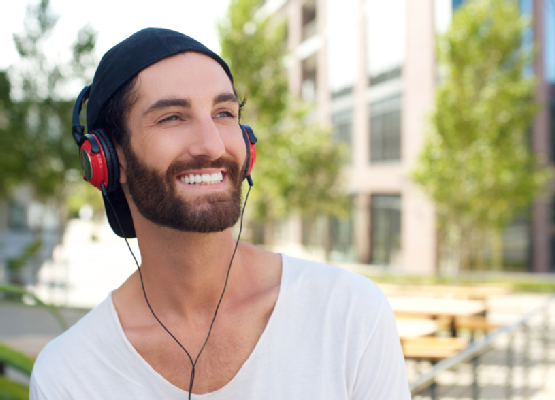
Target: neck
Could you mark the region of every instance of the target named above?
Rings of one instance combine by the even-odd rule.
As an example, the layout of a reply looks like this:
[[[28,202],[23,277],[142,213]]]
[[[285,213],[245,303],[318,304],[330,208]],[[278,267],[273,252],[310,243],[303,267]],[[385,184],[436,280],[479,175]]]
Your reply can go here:
[[[153,307],[170,311],[186,318],[196,316],[202,317],[208,314],[212,314],[222,293],[227,273],[236,243],[229,228],[222,232],[206,234],[179,232],[172,229],[160,227],[147,221],[142,221],[136,224],[137,235],[142,259],[141,271],[147,296],[156,303]],[[236,254],[233,261],[233,268],[237,269],[241,259],[240,255]]]

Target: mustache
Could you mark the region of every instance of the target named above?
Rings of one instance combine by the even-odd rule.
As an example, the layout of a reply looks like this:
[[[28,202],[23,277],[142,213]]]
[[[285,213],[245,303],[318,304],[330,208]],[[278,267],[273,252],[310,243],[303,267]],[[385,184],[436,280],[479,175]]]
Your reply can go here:
[[[237,162],[229,158],[221,157],[219,159],[213,160],[205,160],[199,159],[186,161],[182,160],[177,160],[171,163],[166,172],[166,177],[168,181],[172,181],[174,176],[185,170],[193,169],[214,168],[221,168],[225,169],[230,179],[235,182],[239,179],[240,171],[244,170],[246,166],[240,167]]]

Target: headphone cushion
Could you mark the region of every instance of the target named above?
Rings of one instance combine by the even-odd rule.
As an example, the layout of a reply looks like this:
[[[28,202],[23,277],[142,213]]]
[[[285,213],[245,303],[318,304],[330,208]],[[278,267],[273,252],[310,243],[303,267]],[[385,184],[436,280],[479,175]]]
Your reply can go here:
[[[99,129],[91,132],[98,140],[101,146],[104,153],[106,163],[106,167],[108,172],[108,186],[107,188],[108,192],[114,191],[119,185],[119,162],[116,150],[110,137],[105,130]]]
[[[256,158],[256,149],[255,144],[257,140],[250,126],[246,125],[240,124],[240,126],[246,147],[246,151],[247,155],[246,159],[247,165],[246,174],[245,178],[249,176],[254,166]]]

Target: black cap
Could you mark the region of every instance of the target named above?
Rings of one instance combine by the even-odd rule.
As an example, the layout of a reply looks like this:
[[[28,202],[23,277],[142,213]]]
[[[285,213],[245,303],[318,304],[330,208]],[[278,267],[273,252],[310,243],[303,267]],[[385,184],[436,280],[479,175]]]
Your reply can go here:
[[[196,52],[209,56],[220,64],[233,84],[233,79],[230,69],[224,60],[201,43],[184,34],[171,30],[159,28],[146,28],[134,34],[111,48],[101,59],[94,76],[87,105],[87,127],[89,132],[97,128],[96,124],[102,108],[114,94],[120,88],[147,67],[163,59],[177,54],[191,51]],[[134,238],[136,235],[130,210],[121,186],[118,184],[116,188],[105,195],[104,199],[108,220],[114,232],[121,237]]]

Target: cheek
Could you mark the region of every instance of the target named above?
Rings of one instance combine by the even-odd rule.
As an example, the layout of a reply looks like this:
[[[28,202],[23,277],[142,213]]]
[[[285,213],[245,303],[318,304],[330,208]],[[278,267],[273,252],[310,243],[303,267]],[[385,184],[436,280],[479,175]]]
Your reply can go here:
[[[234,158],[238,160],[239,164],[242,165],[245,163],[247,155],[246,146],[242,135],[238,135],[238,137],[234,136],[232,141],[228,144],[226,144],[226,149],[228,149],[228,153]]]
[[[146,136],[140,143],[143,159],[151,166],[161,168],[166,167],[169,162],[182,156],[190,144],[186,139],[186,135],[175,134],[168,132],[157,132]]]

